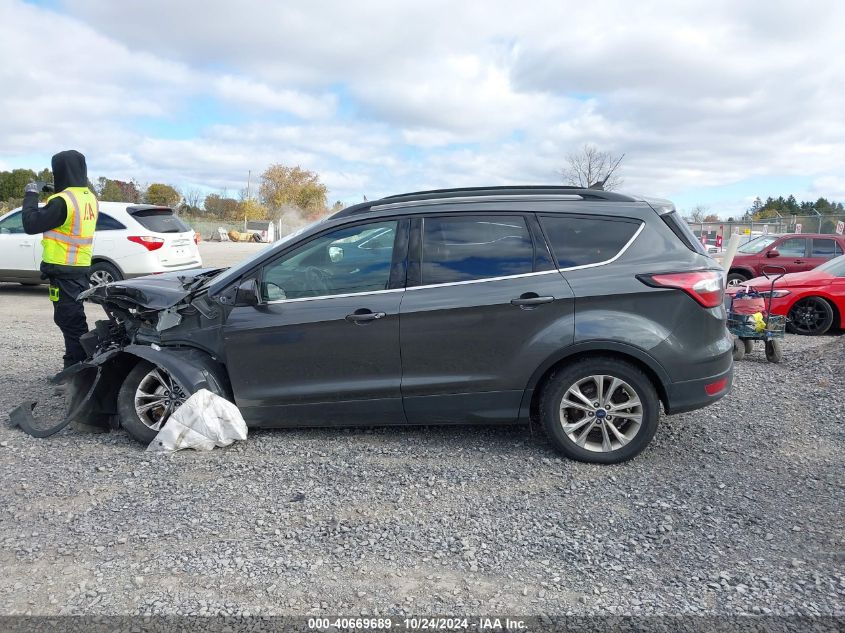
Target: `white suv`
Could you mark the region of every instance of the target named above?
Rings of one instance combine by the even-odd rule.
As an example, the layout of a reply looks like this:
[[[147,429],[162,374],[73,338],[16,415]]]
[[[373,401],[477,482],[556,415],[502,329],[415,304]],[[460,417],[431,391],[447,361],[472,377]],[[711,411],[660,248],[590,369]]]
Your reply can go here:
[[[202,266],[195,233],[170,208],[150,205],[110,202],[100,202],[93,247],[93,255],[89,278],[93,286],[118,280],[150,274],[198,268]],[[41,247],[41,235],[27,235],[23,229],[20,207],[0,217],[0,280],[30,284],[47,283],[40,278]]]

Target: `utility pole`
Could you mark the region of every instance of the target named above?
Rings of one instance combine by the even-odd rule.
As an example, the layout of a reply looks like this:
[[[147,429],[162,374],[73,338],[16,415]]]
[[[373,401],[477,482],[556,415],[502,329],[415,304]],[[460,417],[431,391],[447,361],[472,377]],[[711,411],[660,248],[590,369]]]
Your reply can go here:
[[[250,197],[250,190],[251,170],[248,170],[248,175],[245,200],[248,201]],[[244,224],[243,231],[246,232],[247,230],[247,222],[248,204],[244,204]]]

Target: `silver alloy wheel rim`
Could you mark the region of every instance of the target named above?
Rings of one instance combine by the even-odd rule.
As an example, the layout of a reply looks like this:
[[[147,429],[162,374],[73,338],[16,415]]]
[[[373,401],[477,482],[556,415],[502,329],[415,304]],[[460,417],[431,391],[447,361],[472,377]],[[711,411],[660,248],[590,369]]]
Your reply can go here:
[[[103,270],[95,270],[90,275],[90,281],[92,286],[99,286],[114,282],[115,280],[111,274],[107,271]]]
[[[727,285],[730,286],[740,286],[742,283],[742,281],[738,279],[730,279],[732,280],[728,280]]]
[[[593,452],[610,452],[620,449],[633,440],[642,426],[643,406],[638,394],[630,384],[616,377],[608,375],[592,375],[581,379],[567,389],[561,402],[559,416],[561,427],[571,441],[580,447]]]
[[[143,377],[136,390],[134,401],[135,410],[141,422],[154,431],[159,431],[170,416],[187,398],[184,390],[168,373],[156,366]]]

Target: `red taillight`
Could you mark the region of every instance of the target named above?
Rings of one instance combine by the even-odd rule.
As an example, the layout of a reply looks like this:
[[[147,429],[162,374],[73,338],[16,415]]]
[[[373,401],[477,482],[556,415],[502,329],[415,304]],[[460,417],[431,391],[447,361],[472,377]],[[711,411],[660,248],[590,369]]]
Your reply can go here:
[[[707,395],[712,396],[716,395],[720,393],[725,390],[728,384],[728,378],[726,377],[715,382],[711,383],[705,385],[705,391]]]
[[[676,288],[684,291],[704,307],[711,308],[721,305],[724,299],[724,291],[722,283],[722,275],[717,271],[697,271],[693,272],[669,273],[646,275],[638,277],[649,285],[660,287]]]
[[[154,251],[160,248],[164,245],[164,239],[150,236],[129,236],[127,239],[132,242],[142,245],[149,251]]]

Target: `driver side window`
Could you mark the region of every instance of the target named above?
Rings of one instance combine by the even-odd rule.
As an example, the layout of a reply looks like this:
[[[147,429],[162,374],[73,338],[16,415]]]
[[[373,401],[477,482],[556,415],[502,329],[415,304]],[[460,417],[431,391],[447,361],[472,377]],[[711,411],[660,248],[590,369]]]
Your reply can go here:
[[[266,301],[272,301],[368,292],[388,289],[397,221],[388,221],[341,228],[315,238],[287,253],[263,269],[260,283],[262,298]]]
[[[0,222],[0,234],[21,234],[25,233],[22,222],[22,212],[17,212],[6,218]]]

